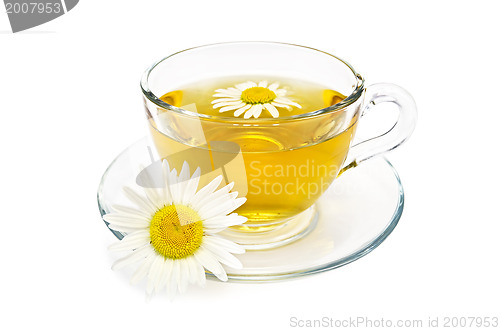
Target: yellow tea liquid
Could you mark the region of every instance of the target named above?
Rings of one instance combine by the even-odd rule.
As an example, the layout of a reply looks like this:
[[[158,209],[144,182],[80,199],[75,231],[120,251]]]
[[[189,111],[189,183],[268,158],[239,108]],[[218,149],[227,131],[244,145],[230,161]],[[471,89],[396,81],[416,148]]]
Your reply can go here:
[[[250,220],[241,229],[252,231],[263,231],[268,230],[309,208],[328,187],[339,172],[345,159],[356,128],[358,114],[347,116],[341,112],[295,120],[280,120],[281,117],[306,113],[324,108],[341,101],[345,97],[337,92],[313,83],[278,77],[226,77],[203,81],[181,87],[164,95],[161,99],[172,105],[203,114],[235,118],[232,111],[221,114],[212,105],[214,91],[248,81],[258,82],[265,79],[270,83],[276,81],[287,91],[286,97],[301,105],[301,109],[293,107],[291,111],[278,107],[280,116],[269,123],[233,123],[217,120],[201,120],[174,112],[158,109],[158,114],[150,119],[150,128],[156,148],[162,158],[166,158],[171,166],[179,171],[184,161],[188,161],[192,173],[199,165],[203,174],[200,186],[206,184],[218,174],[222,174],[227,182],[235,181],[235,190],[247,197],[247,202],[235,212]],[[273,118],[264,110],[259,118]]]

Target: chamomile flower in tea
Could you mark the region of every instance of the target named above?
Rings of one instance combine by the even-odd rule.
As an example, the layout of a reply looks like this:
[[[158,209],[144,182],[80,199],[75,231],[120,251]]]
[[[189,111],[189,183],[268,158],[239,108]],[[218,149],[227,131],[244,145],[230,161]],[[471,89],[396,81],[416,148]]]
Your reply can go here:
[[[278,88],[280,84],[276,82],[269,85],[267,81],[263,80],[258,83],[251,81],[244,82],[228,88],[215,90],[216,93],[212,96],[216,98],[212,103],[214,108],[217,109],[222,113],[230,111],[234,111],[234,116],[239,117],[242,113],[246,119],[251,117],[258,118],[264,109],[268,111],[272,117],[276,118],[280,116],[277,108],[284,108],[290,110],[294,107],[301,108],[299,104],[286,97],[287,90]]]

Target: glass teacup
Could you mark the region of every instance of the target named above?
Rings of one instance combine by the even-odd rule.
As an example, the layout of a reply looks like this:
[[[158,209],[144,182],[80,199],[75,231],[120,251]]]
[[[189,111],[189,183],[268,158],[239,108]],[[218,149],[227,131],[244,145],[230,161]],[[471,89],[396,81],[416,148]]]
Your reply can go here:
[[[397,147],[411,135],[416,121],[416,106],[411,96],[400,87],[390,84],[377,84],[365,87],[363,78],[346,62],[332,55],[314,49],[296,45],[266,42],[239,42],[209,45],[190,49],[172,55],[157,62],[146,71],[141,81],[146,111],[152,138],[159,157],[168,161],[171,167],[179,170],[186,161],[193,171],[199,166],[203,175],[199,185],[204,185],[218,175],[223,175],[225,183],[234,182],[233,190],[246,197],[248,201],[235,212],[248,218],[244,225],[228,229],[222,234],[252,249],[270,248],[288,243],[306,234],[313,226],[318,216],[314,204],[339,174],[367,159]],[[213,103],[193,101],[184,98],[183,86],[192,86],[208,80],[221,81],[226,77],[237,77],[242,80],[239,97],[236,89],[214,89],[214,95],[236,95],[247,111],[260,102],[259,113],[268,110],[267,116],[248,116],[229,101],[231,111],[213,113]],[[272,81],[283,80],[309,82],[325,87],[323,106],[297,113],[285,111],[295,103],[282,104],[284,110],[276,114],[277,107],[267,107],[265,103],[280,105],[283,99]],[[391,102],[398,106],[399,118],[393,128],[385,134],[351,146],[360,117],[381,102]],[[248,95],[265,101],[254,101]]]

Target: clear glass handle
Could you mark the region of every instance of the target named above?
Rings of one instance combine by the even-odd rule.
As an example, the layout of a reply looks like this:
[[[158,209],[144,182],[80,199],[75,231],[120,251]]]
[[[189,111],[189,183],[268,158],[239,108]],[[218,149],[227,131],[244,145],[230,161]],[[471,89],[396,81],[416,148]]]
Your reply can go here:
[[[342,173],[346,170],[355,167],[361,162],[373,157],[394,149],[400,145],[408,139],[414,130],[417,118],[417,111],[415,102],[411,95],[405,90],[397,85],[385,83],[379,83],[367,87],[365,91],[364,109],[361,115],[362,116],[376,108],[375,106],[381,103],[388,102],[396,104],[399,109],[399,115],[398,119],[392,128],[384,134],[361,142],[351,147],[343,169],[339,172]]]

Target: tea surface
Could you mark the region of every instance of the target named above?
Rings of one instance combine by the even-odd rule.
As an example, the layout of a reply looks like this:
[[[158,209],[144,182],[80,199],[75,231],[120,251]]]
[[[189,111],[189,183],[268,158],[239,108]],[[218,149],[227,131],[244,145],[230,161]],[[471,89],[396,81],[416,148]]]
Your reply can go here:
[[[227,98],[223,96],[214,97],[214,95],[221,95],[224,93],[215,91],[225,90],[229,92],[233,91],[238,85],[252,82],[257,85],[266,85],[261,90],[268,89],[274,85],[276,86],[275,90],[279,91],[284,96],[274,95],[278,100],[282,97],[300,105],[300,108],[295,106],[287,107],[276,107],[279,113],[279,117],[283,117],[302,114],[325,108],[335,104],[343,100],[345,96],[338,92],[311,82],[286,78],[274,77],[272,78],[266,77],[249,76],[251,77],[226,77],[222,78],[205,80],[184,86],[174,91],[164,94],[160,99],[168,103],[177,107],[188,105],[195,105],[198,112],[204,114],[215,116],[234,116],[235,110],[229,110],[221,113],[220,108],[215,109],[213,103],[217,99],[222,100]],[[268,118],[273,117],[270,112],[264,109],[258,118]],[[239,99],[244,103],[252,100],[245,99],[245,92],[238,96],[236,91],[235,98]],[[263,101],[266,101],[265,96],[258,95],[258,91],[252,95],[258,99],[252,101],[257,102],[259,97],[264,97]],[[242,114],[235,117],[243,117]]]
[[[225,77],[191,84],[165,94],[161,99],[172,105],[208,115],[221,116],[219,109],[214,108],[215,91],[229,88],[248,81],[260,82],[266,81],[268,86],[279,81],[279,89],[285,90],[285,96],[301,107],[276,107],[279,111],[279,116],[274,124],[237,124],[221,121],[201,120],[166,110],[150,120],[150,128],[155,145],[161,157],[167,159],[173,168],[180,170],[184,161],[189,162],[192,172],[199,165],[203,174],[200,186],[206,184],[218,174],[222,174],[227,182],[235,181],[234,190],[247,197],[247,202],[236,211],[250,220],[239,229],[249,231],[266,231],[305,210],[325,191],[339,172],[346,157],[357,124],[357,115],[346,122],[343,112],[339,112],[307,119],[280,121],[280,117],[301,114],[324,108],[341,101],[345,97],[337,92],[312,83],[284,78],[242,77]],[[273,115],[264,108],[258,118],[269,118]],[[224,117],[234,117],[234,109],[223,113]],[[338,131],[339,125],[344,125],[347,129]]]

